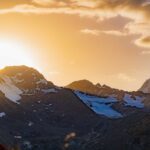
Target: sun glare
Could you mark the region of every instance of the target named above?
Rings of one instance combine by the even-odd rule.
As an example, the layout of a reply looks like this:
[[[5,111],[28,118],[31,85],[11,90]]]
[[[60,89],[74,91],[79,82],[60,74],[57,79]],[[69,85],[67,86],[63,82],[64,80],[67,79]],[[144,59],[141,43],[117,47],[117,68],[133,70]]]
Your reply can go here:
[[[12,40],[1,40],[0,38],[0,68],[2,68],[6,66],[21,65],[26,65],[32,67],[34,67],[34,64],[32,60],[31,55],[29,55],[29,48],[26,46],[21,43],[23,42]],[[27,52],[28,50],[28,54]]]

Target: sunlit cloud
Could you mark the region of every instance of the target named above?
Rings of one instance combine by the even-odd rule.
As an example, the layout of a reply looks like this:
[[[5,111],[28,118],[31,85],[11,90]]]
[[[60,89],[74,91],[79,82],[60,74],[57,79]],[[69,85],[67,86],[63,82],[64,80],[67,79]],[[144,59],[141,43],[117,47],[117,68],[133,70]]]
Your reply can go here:
[[[80,31],[85,34],[97,35],[95,36],[97,36],[101,34],[104,34],[118,36],[125,36],[130,35],[126,32],[122,32],[117,30],[98,30],[88,29],[84,29]]]
[[[146,48],[150,48],[150,36],[146,36],[142,37],[136,40],[135,43],[139,46]]]
[[[82,32],[81,33],[94,35],[97,36],[99,35],[99,31],[97,30],[88,29],[84,29],[80,31]]]
[[[120,36],[127,36],[128,34],[128,33],[115,30],[108,30],[106,31],[100,31],[100,33],[111,35]]]
[[[98,5],[97,4],[95,1],[91,0],[81,0],[83,1],[79,0],[72,0],[73,3],[74,1],[73,5],[84,7],[94,8]]]
[[[33,3],[36,3],[42,5],[47,5],[52,4],[56,2],[55,0],[32,0]]]
[[[32,0],[33,3],[46,6],[47,5],[48,6],[56,4],[54,5],[57,6],[67,6],[65,5],[76,7],[76,6],[85,7],[89,7],[93,8],[97,5],[96,1],[90,0]]]
[[[61,7],[62,6],[66,6],[66,3],[65,2],[61,0],[56,0],[58,1],[54,0],[32,0],[33,3],[45,6],[57,6]]]
[[[78,15],[81,17],[94,17],[99,20],[102,21],[106,19],[112,18],[114,17],[121,16],[125,18],[129,18],[131,21],[127,24],[125,25],[124,29],[127,29],[130,34],[138,34],[140,39],[136,39],[135,42],[136,45],[148,48],[150,48],[150,41],[146,38],[150,36],[150,5],[149,1],[145,0],[81,0],[83,1],[75,0],[31,0],[32,4],[32,5],[28,3],[20,5],[15,6],[11,8],[6,9],[2,9],[0,10],[0,14],[11,13],[21,13],[42,14],[53,14],[51,13],[63,14]],[[100,33],[113,35],[118,36],[126,36],[127,33],[123,32],[110,30],[106,31],[98,31],[94,30],[92,31],[88,29],[82,31],[85,33],[90,33],[94,35],[96,35],[100,34]]]

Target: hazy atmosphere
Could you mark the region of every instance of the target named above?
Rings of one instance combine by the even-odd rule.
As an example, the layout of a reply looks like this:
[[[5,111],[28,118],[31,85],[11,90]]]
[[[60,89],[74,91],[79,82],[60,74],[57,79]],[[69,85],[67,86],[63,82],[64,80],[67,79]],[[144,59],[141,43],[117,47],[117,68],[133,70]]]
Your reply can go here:
[[[150,0],[0,0],[0,150],[150,150]]]
[[[106,84],[115,88],[130,90],[136,90],[140,88],[144,81],[150,77],[150,71],[149,67],[150,61],[150,0],[69,0],[1,0],[0,3],[0,54],[0,69],[8,65],[25,65],[34,67],[44,74],[47,79],[58,85],[63,86],[73,81],[81,79],[88,79],[95,83]]]

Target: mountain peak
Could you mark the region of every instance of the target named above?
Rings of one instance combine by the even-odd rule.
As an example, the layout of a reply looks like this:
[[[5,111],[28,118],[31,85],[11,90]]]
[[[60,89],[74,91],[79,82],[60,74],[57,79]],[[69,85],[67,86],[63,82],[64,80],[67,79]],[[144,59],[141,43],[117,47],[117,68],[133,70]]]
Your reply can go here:
[[[7,66],[4,68],[0,70],[0,74],[3,74],[9,76],[13,76],[17,74],[23,74],[25,73],[28,74],[26,73],[30,74],[34,73],[37,74],[43,78],[45,77],[35,69],[34,68],[23,65],[19,66]]]
[[[73,82],[67,86],[66,87],[74,90],[78,90],[86,93],[97,95],[106,96],[108,94],[114,94],[112,93],[113,89],[112,88],[106,85],[101,86],[101,85],[100,83],[94,84],[90,81],[83,79],[85,80],[81,80]]]
[[[53,83],[50,82],[45,79],[44,76],[35,69],[30,67],[24,66],[11,66],[9,67],[5,67],[4,69],[0,70],[0,94],[4,94],[6,98],[7,98],[12,101],[17,103],[21,98],[21,95],[32,95],[36,93],[44,93],[55,92]]]
[[[96,87],[101,88],[101,84],[99,82],[98,84],[97,82]]]
[[[43,75],[38,71],[35,69],[34,68],[23,65],[21,66],[8,66],[1,70],[0,69],[0,73],[1,81],[7,78],[9,78],[13,83],[14,84],[18,87],[22,89],[26,89],[30,90],[32,89],[39,88],[47,86],[53,86],[53,83],[47,81]]]
[[[81,80],[75,81],[65,87],[75,90],[81,90],[81,92],[84,88],[84,92],[88,92],[89,90],[95,86],[93,83],[88,80],[85,79]]]
[[[150,93],[150,79],[148,79],[148,81],[147,79],[139,90],[140,91],[144,93]]]

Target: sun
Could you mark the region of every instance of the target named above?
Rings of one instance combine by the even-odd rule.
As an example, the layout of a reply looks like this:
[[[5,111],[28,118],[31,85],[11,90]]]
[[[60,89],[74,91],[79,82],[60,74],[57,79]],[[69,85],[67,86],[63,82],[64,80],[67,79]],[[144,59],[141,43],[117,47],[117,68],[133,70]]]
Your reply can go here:
[[[2,68],[6,66],[22,65],[26,65],[32,67],[34,67],[33,58],[31,56],[29,47],[25,46],[21,41],[4,39],[0,39],[0,68]]]

